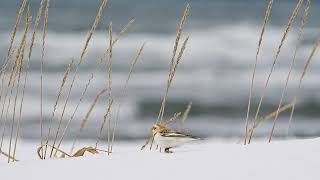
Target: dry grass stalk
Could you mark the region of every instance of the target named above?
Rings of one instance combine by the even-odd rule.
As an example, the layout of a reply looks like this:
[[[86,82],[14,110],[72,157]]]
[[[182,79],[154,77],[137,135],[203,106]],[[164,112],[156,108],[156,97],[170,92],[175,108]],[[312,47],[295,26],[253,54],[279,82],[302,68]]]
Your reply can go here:
[[[272,118],[274,118],[277,114],[278,112],[278,114],[283,112],[293,107],[296,102],[294,101],[292,101],[292,102],[288,104],[283,106],[278,110],[278,109],[272,112],[265,116],[260,118],[261,119],[252,126],[254,127],[248,130],[249,134],[252,130],[254,130],[261,125],[261,124],[266,122]]]
[[[79,100],[77,105],[72,114],[72,115],[68,121],[66,126],[65,127],[63,131],[57,147],[58,148],[59,148],[70,126],[70,125],[74,118],[79,106],[83,100],[89,87],[91,82],[93,79],[96,72],[97,72],[101,65],[103,61],[103,58],[101,58],[94,71],[91,75]],[[118,34],[117,32],[117,36],[113,41],[113,47],[115,44],[123,35],[134,22],[134,20],[130,20],[121,30]],[[107,53],[109,50],[110,49],[107,49]],[[56,154],[57,150],[55,153]]]
[[[269,138],[269,142],[271,142],[273,134],[275,129],[276,123],[279,113],[280,108],[282,104],[285,94],[287,90],[288,83],[293,69],[296,59],[297,53],[300,47],[301,43],[301,42],[303,39],[303,31],[308,17],[309,11],[311,4],[311,0],[308,0],[306,5],[304,11],[301,21],[298,35],[297,44],[295,48],[294,55],[289,68],[289,72],[288,72],[284,88],[282,92],[276,115],[274,119],[272,129]]]
[[[111,95],[112,87],[112,55],[113,51],[112,30],[112,23],[111,21],[108,28],[109,42],[108,60],[107,64],[108,70],[108,88],[109,104],[113,104],[111,103],[112,99]],[[108,155],[109,155],[111,144],[110,145],[110,140],[111,122],[111,117],[112,119],[111,112],[111,107],[110,109],[108,121]]]
[[[23,85],[22,92],[22,96],[20,105],[19,116],[17,124],[17,128],[15,140],[13,152],[13,157],[15,158],[16,153],[16,149],[19,135],[20,129],[21,118],[23,105],[24,100],[25,90],[28,74],[29,69],[31,62],[32,52],[37,31],[38,31],[39,21],[41,17],[41,13],[43,8],[44,2],[44,0],[41,0],[40,3],[35,21],[33,34],[32,35],[30,46],[28,56],[28,62],[26,66],[26,71]]]
[[[10,53],[15,39],[17,30],[20,23],[21,18],[26,6],[27,0],[23,0],[17,16],[16,18],[16,22],[13,28],[12,34],[9,47],[7,52],[7,56],[9,56]]]
[[[168,78],[166,88],[165,95],[163,99],[158,117],[157,121],[156,122],[162,121],[165,107],[165,105],[168,94],[169,89],[171,84],[170,79],[173,73],[173,70],[176,63],[176,61],[175,59],[177,51],[181,37],[188,15],[189,15],[190,5],[187,3],[183,14],[181,19],[179,27],[177,33],[174,47],[170,65],[169,67]]]
[[[102,152],[106,153],[107,151],[104,150],[91,147],[84,147],[78,150],[72,155],[71,155],[60,149],[51,145],[47,144],[45,146],[49,146],[50,147],[55,149],[56,151],[61,153],[60,159],[61,158],[65,158],[66,156],[70,158],[73,157],[80,157],[84,156],[85,153],[88,152],[92,154],[99,154],[97,153]],[[44,146],[42,146],[37,149],[37,152],[39,159],[43,159],[44,157],[41,156],[40,152],[41,150]]]
[[[45,147],[44,146],[49,147],[53,147],[51,148],[57,149],[55,150],[63,154],[60,156],[64,158],[65,156],[72,157],[72,156],[62,150],[48,144],[43,144],[45,145],[38,147],[37,152],[37,156],[38,154],[39,159],[45,159],[45,157],[41,155],[43,154],[39,153],[44,150],[41,150]]]
[[[300,77],[298,89],[299,91],[301,88],[302,82],[312,61],[314,56],[320,45],[320,39],[319,37],[315,44],[312,50],[304,67],[302,75]],[[297,96],[294,97],[294,102],[295,102],[292,108],[292,110],[290,115],[288,127],[287,132],[288,133],[292,123],[293,113],[294,113],[297,101]]]
[[[188,117],[192,107],[192,102],[190,102],[187,107],[184,113],[183,114],[182,118],[180,122],[180,127],[179,128],[181,133],[183,130],[185,122]]]
[[[87,152],[91,153],[92,154],[97,154],[100,152],[98,151],[106,152],[106,151],[91,147],[86,147],[82,148],[77,151],[76,152],[73,156],[74,157],[79,157],[84,156],[84,153]]]
[[[104,11],[107,5],[108,0],[104,0],[102,1],[97,14],[94,21],[92,26],[88,34],[83,48],[81,52],[80,59],[76,66],[75,70],[70,86],[68,90],[67,98],[66,98],[60,119],[63,119],[66,109],[71,93],[77,76],[79,70],[82,63],[84,59],[85,54],[94,33],[102,17]],[[45,150],[45,155],[46,153],[46,148]]]
[[[76,142],[80,135],[87,122],[90,115],[96,104],[101,96],[108,91],[108,88],[104,88],[106,89],[101,90],[96,96],[90,107],[90,108],[83,120],[81,122],[80,127],[73,142],[71,152],[73,151],[75,146]]]
[[[120,32],[118,33],[117,33],[116,37],[113,42],[113,47],[117,41],[123,36],[134,23],[136,21],[133,19],[131,19],[126,25],[122,27]]]
[[[16,58],[16,59],[12,68],[8,82],[8,84],[6,90],[3,104],[0,119],[1,117],[1,123],[2,121],[3,115],[6,102],[8,95],[9,90],[10,90],[10,94],[9,98],[5,115],[4,122],[3,121],[4,125],[8,117],[8,113],[11,105],[11,99],[15,85],[17,78],[15,78],[21,73],[20,69],[21,71],[20,67],[22,66],[22,62],[24,50],[26,42],[26,38],[29,27],[30,22],[28,22],[28,17],[29,19],[28,12],[27,13],[26,22],[26,26],[21,42],[17,51]],[[0,150],[2,149],[5,131],[6,131],[6,126],[4,126],[3,129],[2,138],[1,136]],[[11,143],[10,145],[10,149],[11,151]],[[20,83],[20,79],[19,77],[19,81]],[[19,89],[19,88],[20,87],[16,88]],[[10,154],[12,152],[8,153]],[[10,140],[11,142],[11,137]],[[10,89],[11,87],[11,91]]]
[[[282,47],[287,36],[293,24],[294,23],[299,12],[299,10],[303,2],[303,0],[299,0],[292,14],[288,23],[285,31],[283,35],[280,43],[277,49],[277,51],[273,59],[272,65],[266,81],[262,91],[262,95],[261,95],[260,99],[256,112],[255,116],[253,120],[253,123],[254,125],[259,115],[260,110],[265,94],[267,88],[272,74],[274,70],[275,66],[276,63]],[[254,131],[251,131],[248,143],[250,144],[253,134]]]
[[[158,118],[157,122],[159,121],[161,122],[163,118],[165,107],[166,100],[168,96],[169,90],[171,86],[171,84],[174,78],[177,67],[181,59],[183,54],[186,47],[187,41],[188,43],[189,36],[187,36],[187,37],[183,43],[176,61],[175,62],[172,67],[170,65],[170,68],[172,72],[170,73],[169,74],[168,81],[167,83],[165,95],[163,100],[161,106],[159,114],[160,115],[160,119]]]
[[[129,81],[132,75],[134,69],[138,61],[139,60],[144,48],[145,44],[144,42],[143,44],[139,50],[138,54],[136,56],[133,60],[131,64],[131,65],[125,84],[122,93],[122,97],[125,97],[127,93]],[[112,132],[111,145],[110,152],[113,152],[113,146],[115,137],[116,127],[117,129],[117,124],[119,120],[119,116],[121,108],[121,103],[119,103],[117,110],[116,116],[116,120],[115,120]]]
[[[71,72],[74,60],[72,59],[71,63],[68,64],[67,69],[65,72],[61,82],[61,84],[59,88],[58,95],[57,95],[53,109],[53,111],[49,122],[50,126],[49,127],[47,136],[45,144],[48,144],[51,133],[52,124],[53,118],[54,120],[55,113],[57,109],[58,103],[62,94],[63,89],[69,74]],[[58,130],[61,125],[61,121],[60,121],[58,126]],[[44,158],[46,158],[45,155]],[[54,143],[53,146],[55,145]],[[56,136],[57,138],[57,135]]]
[[[27,35],[29,30],[31,19],[29,8],[30,7],[28,7],[26,15],[26,25],[22,40],[21,47],[20,55],[18,57],[18,69],[19,69],[17,73],[18,73],[18,77],[17,84],[16,93],[13,106],[12,120],[12,124],[11,128],[9,144],[9,155],[11,155],[12,143],[14,128],[15,122],[15,118],[17,102],[20,86],[21,75],[23,64],[24,55],[26,43]],[[8,163],[9,163],[11,159],[9,156],[8,159]],[[13,88],[12,89],[13,91]]]
[[[107,117],[112,115],[109,113],[111,112],[111,108],[113,103],[113,99],[111,99],[111,102],[110,100],[108,106],[107,111],[104,116],[104,119],[100,128],[99,135],[96,142],[95,147],[96,148],[97,148],[101,138],[102,138],[103,129],[105,125],[105,124],[107,121]]]
[[[174,65],[172,73],[170,78],[169,79],[170,84],[169,87],[171,87],[171,84],[174,78],[177,68],[177,67],[181,60],[184,52],[186,48],[189,38],[189,35],[187,35],[186,39],[184,41],[180,50],[175,64]]]
[[[6,127],[5,124],[8,118],[9,108],[10,110],[11,104],[11,100],[16,83],[17,78],[16,78],[18,74],[17,70],[19,69],[21,52],[22,48],[24,48],[23,45],[23,39],[20,44],[20,46],[17,52],[15,63],[11,71],[10,76],[9,82],[6,89],[5,96],[0,117],[4,125],[3,127],[3,131],[1,139],[0,147],[0,151],[2,149],[4,137],[6,131]],[[5,107],[6,107],[6,111],[5,113],[4,120],[2,120],[4,112]],[[6,101],[8,96],[9,95],[9,96],[8,102],[7,106],[6,104]],[[10,95],[9,94],[9,92],[10,90]]]
[[[180,117],[182,113],[180,112],[176,113],[175,113],[173,117],[168,120],[168,121],[164,123],[165,125],[176,122],[176,120]]]
[[[109,98],[111,97],[112,85],[112,62],[113,52],[113,48],[112,31],[112,22],[110,22],[108,29],[109,38],[109,42],[108,57],[108,61],[107,65],[108,69],[108,88]]]
[[[0,154],[1,154],[10,159],[14,162],[15,161],[20,161],[14,158],[14,157],[9,155],[9,154],[4,152],[0,150]]]
[[[29,61],[31,61],[32,54],[35,40],[36,36],[36,34],[38,31],[39,27],[39,23],[41,16],[41,15],[43,8],[45,0],[41,0],[40,3],[37,13],[35,20],[33,33],[32,34],[31,42],[29,50],[29,54],[28,55]]]
[[[10,60],[10,56],[12,49],[16,36],[17,31],[20,24],[21,18],[25,9],[27,1],[28,0],[23,0],[18,12],[16,19],[16,21],[14,25],[11,33],[11,37],[9,45],[7,52],[7,56],[4,61],[4,65],[3,63],[0,73],[0,80],[2,77],[3,73],[5,73],[5,71],[8,65]]]
[[[107,130],[108,138],[107,136],[108,142],[108,151],[107,149],[108,152],[108,156],[110,154],[111,144],[110,138],[111,126],[111,121],[112,117],[111,112],[111,106],[109,111],[108,115],[109,113],[108,120],[108,132]]]
[[[43,107],[43,70],[44,62],[45,50],[45,46],[46,40],[45,42],[47,30],[48,14],[49,10],[50,0],[47,0],[46,3],[45,14],[43,18],[42,38],[42,46],[41,55],[40,72],[40,135],[41,141],[40,139],[41,147],[43,144]],[[43,153],[45,152],[41,151],[42,154],[45,158],[45,156]]]
[[[66,133],[70,125],[70,124],[74,118],[79,107],[84,98],[89,87],[91,82],[92,81],[94,77],[94,73],[91,73],[91,76],[88,81],[82,94],[79,99],[78,104],[77,103],[76,107],[67,123],[67,124],[63,131],[62,136],[59,141],[57,148],[59,148]],[[54,148],[59,134],[62,122],[62,120],[64,119],[60,118],[58,127],[56,133],[53,143],[53,146]],[[55,156],[57,152],[56,150],[54,156]],[[97,67],[96,70],[94,71],[97,71]],[[99,64],[101,64],[100,62]]]
[[[255,63],[253,67],[253,71],[252,76],[248,102],[246,117],[245,122],[245,134],[244,143],[246,146],[247,142],[248,131],[249,119],[251,105],[251,101],[253,93],[254,82],[255,78],[257,63],[258,65],[260,51],[263,40],[264,34],[269,21],[270,16],[273,5],[273,0],[269,0],[268,6],[267,9],[265,13],[264,20],[258,43],[258,45],[255,58]]]
[[[3,120],[3,115],[6,102],[9,88],[9,85],[7,85],[7,87],[2,86],[5,84],[5,78],[4,76],[6,75],[4,75],[1,82],[2,83],[1,87],[0,96],[0,103],[3,98],[3,94],[4,96],[5,94],[4,98],[5,97],[3,101],[1,114],[0,117],[0,127],[2,126]],[[10,55],[10,59],[11,57],[16,51],[15,48],[14,51],[13,49]],[[0,150],[2,146],[3,145],[0,145]]]

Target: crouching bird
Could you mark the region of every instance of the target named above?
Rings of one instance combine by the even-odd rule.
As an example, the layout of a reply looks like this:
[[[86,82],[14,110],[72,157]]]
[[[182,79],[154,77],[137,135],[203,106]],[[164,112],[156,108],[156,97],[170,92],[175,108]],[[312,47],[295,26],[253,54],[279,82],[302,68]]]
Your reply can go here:
[[[186,143],[197,140],[199,140],[200,139],[193,136],[192,136],[176,131],[170,129],[164,125],[158,123],[153,126],[152,131],[153,136],[153,140],[155,143],[156,144],[165,150],[165,153],[171,153],[173,152],[169,150],[172,148],[175,148],[181,146]]]

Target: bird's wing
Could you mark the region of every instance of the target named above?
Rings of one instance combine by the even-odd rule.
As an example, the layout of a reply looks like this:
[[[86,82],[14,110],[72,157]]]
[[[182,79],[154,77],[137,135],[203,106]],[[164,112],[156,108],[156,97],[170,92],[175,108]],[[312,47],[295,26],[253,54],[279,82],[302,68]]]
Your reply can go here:
[[[184,134],[180,132],[173,131],[169,131],[171,132],[162,133],[162,136],[167,137],[182,137],[189,138],[198,139],[196,137],[189,135]]]

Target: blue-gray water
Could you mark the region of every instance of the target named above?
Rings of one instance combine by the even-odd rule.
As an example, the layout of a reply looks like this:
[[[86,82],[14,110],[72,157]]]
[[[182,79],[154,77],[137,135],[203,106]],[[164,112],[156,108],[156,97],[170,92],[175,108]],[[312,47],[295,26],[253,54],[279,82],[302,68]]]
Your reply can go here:
[[[267,1],[247,0],[199,0],[190,2],[191,8],[185,31],[191,35],[186,53],[177,72],[170,94],[166,114],[166,118],[177,112],[184,111],[189,101],[193,102],[192,111],[186,125],[187,132],[200,136],[237,137],[242,135],[251,75],[259,36]],[[114,46],[113,69],[113,95],[116,101],[122,104],[117,139],[132,139],[145,137],[157,117],[165,87],[167,73],[176,31],[184,6],[184,1],[180,0],[143,0],[139,1],[121,0],[109,0],[109,6],[91,42],[78,76],[64,120],[65,123],[70,117],[87,82],[107,47],[108,40],[106,27],[112,20],[115,33],[133,17],[137,22],[122,39]],[[87,32],[90,28],[100,3],[100,0],[51,0],[49,13],[47,45],[45,60],[44,93],[45,122],[49,121],[60,81],[68,63],[74,58],[78,62]],[[319,32],[320,2],[313,1],[302,45],[298,52],[297,61],[289,83],[285,103],[291,101],[295,95],[299,95],[299,103],[296,110],[290,136],[320,136],[320,123],[317,119],[320,114],[320,95],[318,89],[319,68],[318,55],[316,55],[309,71],[302,85],[302,89],[298,91],[298,81],[304,65]],[[253,113],[260,96],[262,88],[278,45],[297,0],[279,0],[274,3],[271,17],[263,43],[255,88]],[[39,92],[40,81],[39,66],[41,53],[40,48],[41,40],[37,37],[26,94],[25,105],[23,111],[22,138],[38,138],[39,110],[40,97]],[[295,23],[282,50],[262,106],[261,115],[276,110],[289,66],[297,41],[297,31],[299,23]],[[3,58],[9,41],[9,33],[14,22],[20,1],[10,0],[2,0],[0,8],[0,49]],[[100,66],[87,95],[77,112],[76,120],[72,125],[72,134],[79,126],[79,121],[85,116],[94,97],[107,83],[107,75],[105,66]],[[104,97],[98,104],[90,117],[87,125],[82,134],[82,138],[95,138],[108,102]],[[146,47],[130,81],[128,96],[120,97],[131,61],[144,41]],[[276,135],[283,136],[287,127],[288,112],[280,116]],[[269,134],[270,124],[266,124],[258,130],[257,135],[264,136]],[[55,122],[59,120],[66,94],[64,90],[64,96],[58,107]],[[38,5],[38,0],[30,9],[34,18]],[[45,124],[46,130],[49,124]]]

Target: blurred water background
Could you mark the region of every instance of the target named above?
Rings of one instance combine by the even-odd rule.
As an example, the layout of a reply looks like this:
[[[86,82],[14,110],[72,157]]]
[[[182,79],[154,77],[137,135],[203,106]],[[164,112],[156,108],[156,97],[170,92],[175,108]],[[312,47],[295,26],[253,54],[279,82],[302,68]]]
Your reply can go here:
[[[239,137],[243,135],[245,116],[251,76],[259,35],[268,1],[264,0],[190,0],[191,9],[185,32],[190,33],[190,40],[170,91],[168,103],[165,114],[167,119],[177,112],[184,111],[189,101],[193,102],[192,110],[184,131],[203,137]],[[108,8],[91,42],[78,76],[64,120],[63,126],[70,117],[88,80],[107,48],[107,25],[112,20],[115,33],[132,18],[137,21],[129,31],[114,47],[113,68],[113,95],[117,103],[121,102],[122,106],[116,139],[120,140],[139,139],[146,136],[151,126],[156,120],[165,88],[166,79],[177,27],[186,1],[178,0],[109,0]],[[50,4],[44,74],[44,100],[45,130],[46,132],[60,82],[67,65],[73,57],[77,62],[86,37],[100,4],[100,0],[51,0]],[[320,123],[318,119],[320,114],[319,69],[319,55],[316,55],[300,91],[298,91],[298,81],[305,63],[319,32],[320,3],[313,0],[302,46],[298,53],[297,61],[289,83],[285,103],[290,102],[297,93],[300,99],[289,136],[307,137],[320,135]],[[297,0],[276,0],[274,4],[269,25],[264,39],[255,87],[253,112],[259,99],[264,82],[271,66],[272,59],[290,16],[296,4]],[[37,38],[31,66],[29,80],[27,84],[22,123],[21,136],[26,139],[39,139],[40,68],[41,47],[40,32]],[[260,115],[265,115],[269,112],[276,110],[289,66],[297,41],[297,32],[301,14],[288,37],[281,53],[265,97]],[[0,4],[0,47],[1,57],[4,57],[9,41],[9,34],[21,2],[16,0],[2,0]],[[68,137],[73,136],[95,96],[108,83],[104,57],[104,65],[99,66],[99,70],[95,75],[86,97],[80,106]],[[104,96],[96,106],[80,138],[96,138],[107,106],[107,100]],[[121,98],[121,92],[132,60],[143,42],[146,42],[145,49],[129,84],[128,95]],[[275,135],[279,137],[285,136],[289,113],[283,113],[279,117]],[[257,136],[268,136],[271,124],[267,123],[257,130]],[[65,90],[54,120],[56,126],[61,114],[61,108],[67,94]],[[39,4],[37,0],[31,9],[34,18]],[[113,117],[117,109],[113,109]],[[6,124],[8,128],[10,117]]]

